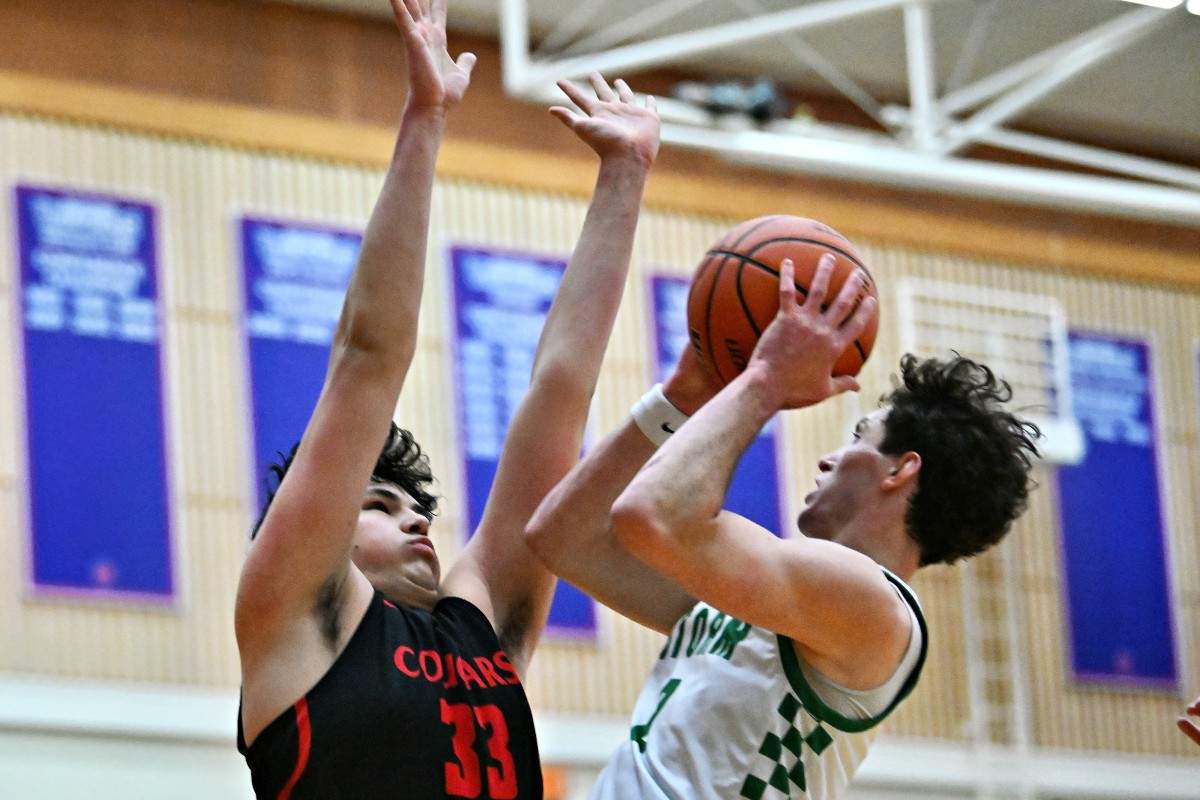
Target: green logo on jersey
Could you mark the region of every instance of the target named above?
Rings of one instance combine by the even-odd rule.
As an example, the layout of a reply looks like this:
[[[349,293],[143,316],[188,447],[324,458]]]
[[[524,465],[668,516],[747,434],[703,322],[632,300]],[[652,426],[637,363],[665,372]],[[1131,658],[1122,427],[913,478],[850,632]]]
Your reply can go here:
[[[715,655],[729,660],[735,648],[748,634],[751,629],[750,625],[706,606],[698,605],[690,614],[677,622],[660,655],[660,659],[680,657],[682,652],[686,658],[696,655]]]

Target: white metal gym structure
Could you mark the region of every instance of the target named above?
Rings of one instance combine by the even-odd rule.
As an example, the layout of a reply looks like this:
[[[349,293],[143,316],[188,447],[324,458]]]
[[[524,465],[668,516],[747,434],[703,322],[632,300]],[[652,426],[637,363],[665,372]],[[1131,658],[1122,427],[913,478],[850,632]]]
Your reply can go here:
[[[512,95],[542,103],[561,97],[553,85],[558,78],[579,78],[594,69],[611,76],[636,74],[640,70],[686,64],[694,70],[707,56],[742,45],[780,51],[795,60],[796,71],[813,71],[887,131],[792,119],[740,127],[691,104],[659,98],[665,143],[708,151],[745,164],[874,183],[1179,224],[1200,224],[1200,169],[1021,131],[1006,126],[1053,93],[1069,93],[1072,80],[1171,26],[1192,26],[1200,39],[1200,18],[1179,7],[1167,10],[1105,0],[1119,14],[992,73],[964,82],[991,27],[1005,13],[1020,13],[1020,4],[1004,0],[817,0],[783,3],[766,0],[645,0],[634,5],[624,0],[579,0],[553,8],[526,0],[499,0],[500,32],[505,87]],[[906,51],[907,105],[879,102],[840,66],[805,41],[803,34],[819,37],[824,26],[849,23],[893,29]],[[940,49],[933,18],[939,7],[955,4],[972,8],[973,18],[963,42],[954,42],[958,55],[939,91],[934,55]],[[1017,166],[961,156],[971,144],[983,144],[1101,171],[1107,175]],[[532,46],[531,24],[550,17],[552,28]]]

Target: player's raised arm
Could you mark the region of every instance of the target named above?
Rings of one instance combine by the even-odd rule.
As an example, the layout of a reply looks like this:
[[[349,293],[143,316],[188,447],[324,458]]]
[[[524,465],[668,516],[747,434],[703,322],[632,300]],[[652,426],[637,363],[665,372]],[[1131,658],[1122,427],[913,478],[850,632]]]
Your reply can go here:
[[[839,545],[807,539],[782,540],[744,518],[721,510],[738,459],[768,420],[781,409],[805,407],[858,386],[853,377],[831,377],[833,361],[858,334],[875,307],[873,297],[855,306],[856,281],[847,280],[838,296],[823,310],[833,259],[823,258],[804,303],[797,303],[790,262],[785,260],[780,279],[780,312],[759,341],[747,368],[669,439],[613,505],[615,534],[637,557],[693,595],[750,624],[780,633],[816,650],[853,650],[904,611],[876,565],[866,556]]]
[[[266,662],[295,656],[290,649],[307,647],[314,624],[336,631],[337,610],[344,605],[348,592],[370,593],[369,583],[351,564],[351,547],[364,490],[386,437],[399,394],[414,353],[424,273],[430,201],[436,157],[449,108],[462,99],[475,57],[466,53],[455,62],[446,51],[445,0],[391,0],[394,14],[405,43],[408,66],[408,95],[392,160],[364,235],[361,253],[350,282],[332,345],[325,383],[293,462],[267,512],[245,562],[237,597],[236,626],[248,701],[254,696],[257,675],[272,672]],[[327,618],[315,624],[319,612]]]
[[[535,355],[529,390],[515,414],[503,448],[495,481],[479,527],[445,581],[445,593],[466,597],[488,613],[512,659],[523,668],[547,618],[554,580],[523,542],[524,527],[541,500],[578,460],[589,407],[627,276],[644,187],[659,146],[659,123],[652,97],[641,103],[622,80],[611,86],[597,73],[588,77],[596,96],[565,80],[558,84],[580,111],[555,106],[550,111],[600,156],[600,165],[593,196],[578,241],[548,315]]]
[[[652,629],[666,633],[695,602],[694,596],[632,555],[615,537],[611,515],[613,503],[662,442],[719,389],[690,347],[685,349],[675,371],[660,390],[657,386],[638,402],[631,417],[592,449],[543,501],[527,528],[526,540],[549,569],[617,612]]]

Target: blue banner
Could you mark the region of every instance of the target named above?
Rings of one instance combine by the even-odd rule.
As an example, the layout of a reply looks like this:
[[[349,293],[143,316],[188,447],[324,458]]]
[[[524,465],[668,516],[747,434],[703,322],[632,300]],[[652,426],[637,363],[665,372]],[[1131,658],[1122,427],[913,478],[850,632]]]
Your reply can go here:
[[[781,495],[778,462],[778,418],[773,418],[745,451],[736,469],[725,500],[725,508],[747,518],[781,538],[789,528]],[[656,381],[662,382],[672,373],[681,353],[689,345],[686,315],[690,279],[677,276],[655,275],[649,279],[653,305]]]
[[[25,186],[15,188],[21,290],[32,582],[36,591],[159,601],[172,600],[175,591],[172,549],[158,286],[156,214],[152,206],[119,198]]]
[[[562,261],[488,250],[453,247],[450,251],[454,293],[455,375],[460,437],[463,448],[468,532],[478,528],[497,469],[504,438],[512,418],[528,387],[535,350],[549,309],[567,264]],[[574,638],[595,638],[597,631],[595,603],[590,597],[564,581],[559,580],[549,617],[547,635]]]
[[[266,502],[266,471],[300,440],[320,394],[328,366],[329,350],[350,278],[362,246],[360,233],[265,219],[242,218],[239,227],[244,293],[244,310],[251,403],[254,426],[254,470],[259,508]]]
[[[1066,586],[1071,668],[1076,680],[1177,687],[1176,658],[1157,467],[1155,426],[1148,346],[1143,342],[1100,335],[1071,332],[1070,357],[1074,410],[1086,436],[1086,458],[1077,466],[1060,468],[1057,476],[1060,523]]]

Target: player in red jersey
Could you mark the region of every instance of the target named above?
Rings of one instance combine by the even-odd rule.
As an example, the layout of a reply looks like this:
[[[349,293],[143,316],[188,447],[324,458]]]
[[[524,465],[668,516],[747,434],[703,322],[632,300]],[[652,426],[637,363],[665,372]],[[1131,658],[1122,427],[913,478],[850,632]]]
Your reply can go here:
[[[238,746],[247,759],[259,798],[539,798],[543,793],[532,718],[521,680],[547,618],[554,580],[522,542],[523,529],[539,502],[578,459],[587,412],[625,281],[645,179],[657,153],[659,124],[652,101],[640,106],[624,82],[611,87],[597,74],[590,77],[596,98],[569,84],[559,84],[583,113],[560,107],[550,110],[601,157],[592,204],[538,344],[528,392],[514,416],[482,522],[444,579],[428,530],[435,505],[428,462],[410,435],[391,421],[416,345],[434,167],[448,112],[467,90],[474,56],[451,58],[446,49],[446,0],[391,0],[407,48],[409,88],[393,159],[368,226],[334,339],[324,387],[299,446],[278,470],[282,481],[268,504],[245,562],[238,591],[235,624],[243,674]]]

